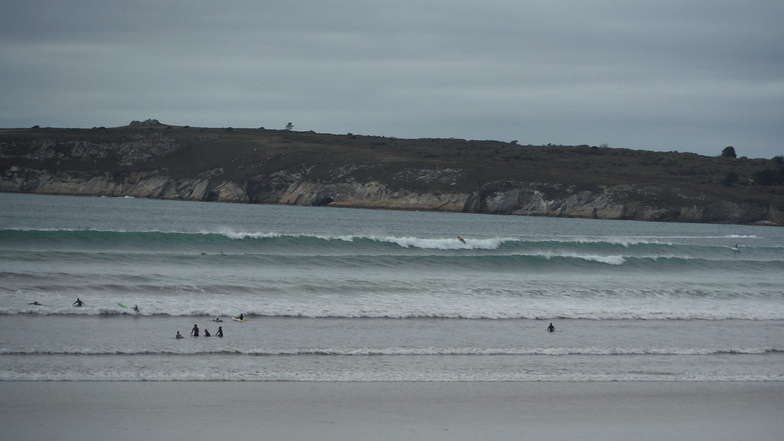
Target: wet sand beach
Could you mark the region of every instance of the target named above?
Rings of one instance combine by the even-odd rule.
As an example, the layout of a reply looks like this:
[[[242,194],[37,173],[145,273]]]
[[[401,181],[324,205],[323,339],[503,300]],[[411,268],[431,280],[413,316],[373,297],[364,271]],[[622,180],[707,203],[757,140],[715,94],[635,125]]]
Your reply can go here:
[[[457,440],[500,439],[555,440],[564,439],[595,440],[622,439],[649,440],[778,440],[784,432],[784,383],[744,382],[522,382],[518,383],[448,382],[423,383],[407,382],[0,382],[0,424],[4,439],[13,440],[205,440],[210,439],[253,440]]]

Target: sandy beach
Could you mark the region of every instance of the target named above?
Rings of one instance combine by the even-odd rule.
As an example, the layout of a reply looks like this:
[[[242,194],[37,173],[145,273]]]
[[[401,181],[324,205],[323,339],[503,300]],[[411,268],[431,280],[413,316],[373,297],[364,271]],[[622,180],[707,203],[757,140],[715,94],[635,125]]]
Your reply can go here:
[[[784,432],[784,383],[726,383],[704,382],[645,383],[593,383],[571,382],[539,383],[442,383],[223,382],[1,382],[0,387],[0,425],[5,440],[205,440],[209,439],[268,440],[451,440],[506,439],[551,440],[568,439],[591,440],[625,439],[646,440],[779,440]]]

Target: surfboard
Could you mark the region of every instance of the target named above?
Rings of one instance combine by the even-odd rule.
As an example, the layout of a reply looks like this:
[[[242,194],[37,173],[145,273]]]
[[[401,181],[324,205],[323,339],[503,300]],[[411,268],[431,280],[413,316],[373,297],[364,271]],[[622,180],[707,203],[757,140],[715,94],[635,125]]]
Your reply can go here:
[[[123,308],[127,308],[127,306],[121,303],[118,303],[119,306]]]
[[[243,319],[241,319],[237,317],[232,317],[232,319],[235,321],[242,322],[246,321]]]

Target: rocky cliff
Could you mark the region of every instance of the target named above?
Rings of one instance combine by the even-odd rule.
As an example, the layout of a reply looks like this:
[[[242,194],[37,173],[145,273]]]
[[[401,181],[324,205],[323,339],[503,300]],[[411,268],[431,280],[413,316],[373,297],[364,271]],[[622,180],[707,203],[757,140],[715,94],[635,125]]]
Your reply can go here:
[[[673,184],[650,179],[608,179],[606,173],[593,181],[578,173],[545,173],[541,170],[513,165],[504,171],[492,166],[497,157],[473,162],[420,153],[420,159],[396,148],[379,149],[378,137],[357,147],[338,143],[293,142],[289,134],[272,131],[232,137],[233,130],[214,131],[183,128],[153,131],[141,124],[126,128],[85,131],[44,130],[3,133],[0,137],[0,191],[49,194],[151,198],[185,200],[415,210],[432,210],[500,214],[664,221],[733,223],[757,223],[784,225],[783,202],[774,193],[729,195],[727,188],[693,185],[679,180]],[[465,142],[456,141],[461,148]]]

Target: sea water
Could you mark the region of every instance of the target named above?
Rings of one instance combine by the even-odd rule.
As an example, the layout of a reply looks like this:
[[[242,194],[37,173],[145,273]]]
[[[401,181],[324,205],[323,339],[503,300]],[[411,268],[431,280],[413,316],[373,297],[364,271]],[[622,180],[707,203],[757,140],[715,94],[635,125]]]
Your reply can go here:
[[[784,230],[778,227],[664,223],[190,202],[134,199],[0,194],[0,380],[138,381],[219,380],[272,381],[784,381]],[[215,334],[220,325],[225,337],[203,337],[204,328]],[[188,336],[194,324],[200,328],[200,337]],[[85,306],[71,306],[78,297]],[[231,320],[243,313],[245,322]],[[545,331],[552,322],[557,332]]]

